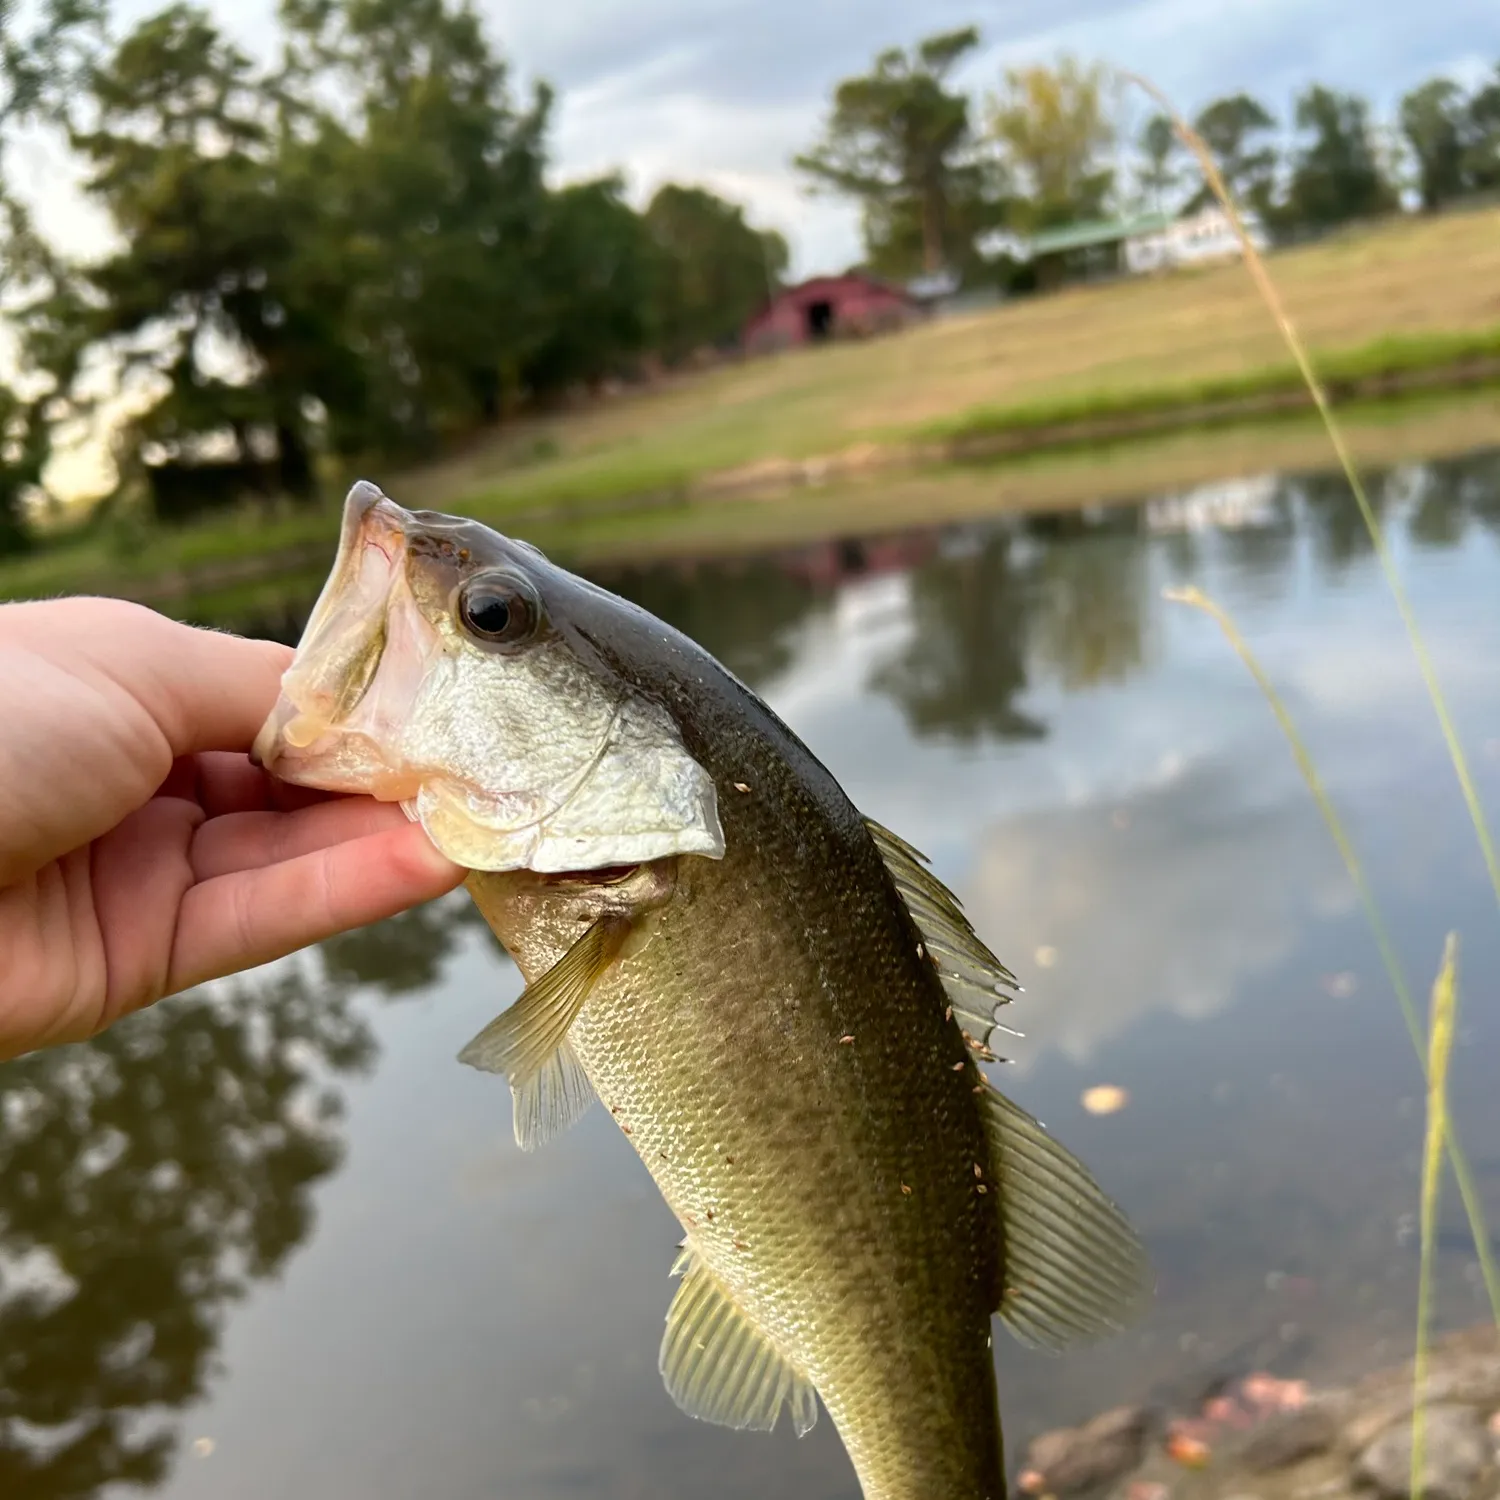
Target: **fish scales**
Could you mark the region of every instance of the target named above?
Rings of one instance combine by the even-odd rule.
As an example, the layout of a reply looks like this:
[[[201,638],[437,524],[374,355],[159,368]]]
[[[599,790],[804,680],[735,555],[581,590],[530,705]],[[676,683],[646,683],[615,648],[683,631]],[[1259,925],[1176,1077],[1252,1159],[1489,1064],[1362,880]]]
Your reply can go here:
[[[473,521],[401,508],[363,482],[349,493],[336,561],[254,753],[290,782],[400,801],[448,856],[468,869],[469,893],[526,978],[524,993],[461,1051],[462,1060],[509,1078],[518,1143],[532,1149],[600,1098],[638,1153],[685,1232],[658,1359],[668,1391],[685,1412],[724,1425],[767,1430],[787,1411],[799,1435],[827,1408],[869,1500],[1003,1500],[1006,1491],[991,1330],[995,1312],[1020,1340],[1058,1350],[1122,1328],[1150,1294],[1146,1258],[1124,1219],[1079,1163],[980,1073],[998,1006],[1015,983],[914,848],[858,811],[829,772],[767,705],[697,646],[650,615]]]
[[[683,861],[676,897],[644,947],[597,982],[570,1035],[581,1062],[710,1270],[736,1303],[814,1383],[849,1452],[867,1496],[969,1500],[1004,1494],[990,1332],[998,1279],[999,1236],[994,1199],[979,1192],[972,1165],[989,1154],[965,1055],[932,966],[917,954],[918,935],[897,904],[864,823],[821,767],[785,768],[793,748],[772,731],[754,745],[744,735],[719,782],[746,781],[755,793],[720,799],[727,848],[723,861]],[[561,958],[566,933],[537,944],[499,890],[487,895],[484,884],[516,881],[509,875],[477,878],[476,899],[529,980]]]

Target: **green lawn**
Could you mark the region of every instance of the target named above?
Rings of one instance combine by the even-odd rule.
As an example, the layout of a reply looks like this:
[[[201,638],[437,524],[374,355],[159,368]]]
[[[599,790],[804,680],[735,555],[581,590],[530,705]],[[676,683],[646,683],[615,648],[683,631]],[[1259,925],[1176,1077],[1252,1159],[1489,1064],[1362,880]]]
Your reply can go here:
[[[1279,333],[1239,264],[1029,298],[981,314],[945,319],[884,339],[787,352],[595,401],[583,410],[528,418],[440,463],[405,473],[368,475],[404,503],[465,512],[536,535],[600,539],[758,530],[765,513],[729,520],[724,507],[763,507],[778,496],[806,511],[808,490],[790,486],[788,469],[808,460],[830,460],[840,483],[819,492],[819,513],[888,495],[896,508],[923,486],[921,470],[950,456],[953,444],[1019,448],[1183,423],[1219,422],[1297,394],[1299,382]],[[1500,210],[1402,222],[1273,256],[1271,272],[1321,371],[1336,383],[1404,372],[1449,372],[1465,362],[1500,366]],[[0,597],[32,596],[80,587],[153,594],[228,588],[311,565],[329,546],[335,496],[327,508],[303,514],[249,512],[172,532],[63,545],[0,567]],[[1039,474],[1087,473],[1087,455],[1072,464],[1061,451],[1047,463],[1015,460],[1004,504],[1050,503]],[[1154,464],[1143,440],[1113,458],[1145,490]]]

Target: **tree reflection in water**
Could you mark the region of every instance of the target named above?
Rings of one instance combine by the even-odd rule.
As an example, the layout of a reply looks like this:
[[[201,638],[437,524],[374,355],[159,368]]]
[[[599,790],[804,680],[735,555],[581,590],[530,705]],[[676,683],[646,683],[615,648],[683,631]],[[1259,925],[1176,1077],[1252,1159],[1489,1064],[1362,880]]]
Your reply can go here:
[[[1008,740],[1044,737],[1047,726],[1018,708],[1015,701],[1026,689],[1026,603],[1018,570],[1012,563],[1012,537],[1003,533],[984,539],[977,549],[957,557],[938,557],[922,564],[911,573],[912,629],[905,645],[871,673],[869,688],[896,701],[917,735],[942,734],[969,744],[985,736]]]
[[[306,954],[272,970],[166,1002],[131,1018],[91,1043],[36,1053],[0,1067],[0,1490],[7,1500],[83,1500],[111,1482],[148,1486],[164,1478],[178,1451],[172,1415],[205,1396],[227,1314],[255,1283],[276,1273],[313,1230],[315,1190],[341,1163],[342,1081],[366,1073],[378,1057],[374,1034],[353,1001],[356,981],[399,995],[435,980],[472,908],[466,898],[450,899],[343,938],[326,955]]]

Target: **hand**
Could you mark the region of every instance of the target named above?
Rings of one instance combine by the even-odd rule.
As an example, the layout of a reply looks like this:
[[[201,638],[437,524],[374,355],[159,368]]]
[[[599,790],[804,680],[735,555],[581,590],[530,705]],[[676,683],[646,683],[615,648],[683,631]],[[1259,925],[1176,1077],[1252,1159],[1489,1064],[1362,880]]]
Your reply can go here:
[[[85,1039],[132,1011],[195,984],[283,956],[317,940],[397,913],[455,887],[463,876],[394,805],[290,789],[251,764],[246,752],[275,701],[291,652],[281,646],[188,627],[121,600],[81,598],[0,607],[0,1060],[41,1045]]]

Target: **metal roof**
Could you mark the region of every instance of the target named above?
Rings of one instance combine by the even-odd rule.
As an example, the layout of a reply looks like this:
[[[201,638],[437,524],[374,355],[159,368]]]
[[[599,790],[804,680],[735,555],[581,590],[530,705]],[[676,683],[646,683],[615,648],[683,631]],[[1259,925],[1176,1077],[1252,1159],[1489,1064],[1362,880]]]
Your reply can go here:
[[[1080,222],[1045,231],[1030,238],[1028,248],[1032,257],[1116,242],[1136,235],[1162,232],[1174,222],[1169,214],[1145,214],[1114,219]]]

